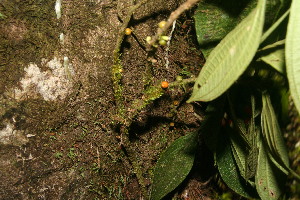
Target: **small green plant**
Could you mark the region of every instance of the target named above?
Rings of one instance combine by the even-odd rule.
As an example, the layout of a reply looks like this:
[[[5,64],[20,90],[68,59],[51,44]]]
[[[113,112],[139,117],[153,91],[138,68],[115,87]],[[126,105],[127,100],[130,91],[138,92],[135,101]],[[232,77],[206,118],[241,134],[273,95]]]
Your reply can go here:
[[[61,152],[56,152],[54,155],[55,158],[59,159],[63,157],[63,153]]]
[[[70,159],[74,160],[77,156],[77,155],[74,151],[76,150],[73,148],[69,148],[69,151],[67,155]]]
[[[57,140],[57,139],[54,135],[50,135],[52,136],[49,136],[50,140]]]
[[[224,32],[219,44],[206,52],[207,61],[195,82],[192,94],[188,102],[209,102],[206,111],[206,116],[199,131],[182,137],[177,140],[162,154],[155,167],[151,199],[156,200],[161,199],[176,188],[186,177],[193,165],[197,142],[198,134],[202,134],[205,139],[206,144],[214,154],[215,162],[223,181],[235,192],[247,198],[259,198],[264,200],[277,199],[282,195],[287,175],[292,174],[296,179],[300,180],[299,176],[289,166],[288,153],[281,129],[287,118],[289,92],[292,97],[296,107],[300,112],[300,28],[298,24],[300,20],[300,4],[299,0],[287,1],[274,1],[278,6],[276,10],[268,0],[259,0],[255,7],[252,0],[241,21],[233,29]],[[202,27],[196,27],[198,39],[202,39]],[[200,14],[213,13],[214,10],[209,10]],[[218,13],[211,21],[217,17],[224,16]],[[215,9],[213,6],[208,9]]]

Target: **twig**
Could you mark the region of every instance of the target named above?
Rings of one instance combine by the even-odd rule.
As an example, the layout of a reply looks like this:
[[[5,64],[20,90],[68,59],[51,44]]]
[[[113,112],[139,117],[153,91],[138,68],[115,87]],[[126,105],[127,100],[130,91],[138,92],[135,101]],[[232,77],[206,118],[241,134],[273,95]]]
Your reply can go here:
[[[164,91],[159,84],[155,86],[152,86],[152,88],[148,90],[151,92],[145,91],[143,96],[144,98],[134,101],[130,107],[128,108],[129,112],[127,113],[127,117],[124,124],[124,125],[127,129],[131,124],[133,120],[141,111],[143,109],[148,105],[163,95]],[[169,88],[171,88],[189,84],[190,83],[194,83],[196,79],[195,77],[191,78],[185,79],[179,81],[175,81],[169,84]]]
[[[164,27],[158,29],[156,35],[153,37],[151,39],[148,43],[148,47],[147,50],[150,51],[151,51],[156,42],[159,38],[160,36],[166,32],[166,30],[170,28],[170,27],[177,18],[185,11],[189,9],[201,0],[187,0],[186,2],[179,6],[176,10],[171,13]]]
[[[119,53],[122,43],[123,40],[125,36],[124,31],[127,28],[131,18],[136,9],[137,9],[148,1],[150,0],[143,0],[141,1],[135,5],[132,6],[129,10],[127,15],[124,20],[122,25],[119,30],[116,45],[114,51],[114,60],[118,59],[119,57]]]
[[[129,23],[132,16],[136,9],[137,9],[148,1],[149,0],[141,0],[140,2],[135,5],[132,5],[129,10],[127,15],[123,21],[123,23],[118,32],[116,45],[114,50],[113,53],[113,64],[111,67],[111,71],[112,75],[113,85],[115,100],[118,110],[118,114],[123,118],[125,114],[124,110],[123,87],[121,84],[123,68],[121,64],[120,57],[120,51],[123,40],[125,36],[124,32]]]

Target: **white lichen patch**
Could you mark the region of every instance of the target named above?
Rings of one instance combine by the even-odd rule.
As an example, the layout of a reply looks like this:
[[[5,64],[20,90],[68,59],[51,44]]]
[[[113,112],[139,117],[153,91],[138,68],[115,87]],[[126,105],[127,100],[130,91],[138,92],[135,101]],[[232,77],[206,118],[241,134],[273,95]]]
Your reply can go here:
[[[61,15],[61,0],[57,0],[55,4],[55,10],[57,17],[57,19],[60,19]]]
[[[64,33],[60,33],[59,38],[61,44],[64,44]]]
[[[18,130],[14,130],[14,125],[7,123],[5,129],[4,127],[1,131],[0,129],[0,144],[7,144],[19,146],[28,142],[28,138],[24,135],[24,131]]]
[[[56,57],[48,62],[45,59],[43,62],[45,66],[49,70],[42,71],[36,64],[32,63],[27,66],[24,70],[26,75],[20,81],[22,89],[15,89],[15,99],[22,99],[28,97],[34,98],[41,94],[42,98],[47,101],[64,99],[68,93],[71,87],[71,82],[68,78],[68,75],[66,71],[73,73],[73,69],[66,69]],[[72,67],[69,64],[68,67]]]

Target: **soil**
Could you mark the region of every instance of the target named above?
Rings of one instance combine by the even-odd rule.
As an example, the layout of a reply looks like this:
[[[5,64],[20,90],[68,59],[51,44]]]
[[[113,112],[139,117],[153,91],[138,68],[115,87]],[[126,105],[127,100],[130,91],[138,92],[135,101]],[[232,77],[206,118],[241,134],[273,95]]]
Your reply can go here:
[[[4,0],[0,2],[0,13],[4,16],[0,21],[0,69],[1,73],[0,92],[0,199],[148,199],[154,167],[160,153],[177,138],[199,128],[202,109],[199,105],[185,104],[193,86],[189,84],[164,90],[162,97],[151,99],[142,109],[138,110],[129,123],[129,135],[123,135],[120,129],[120,118],[112,79],[113,53],[120,28],[130,5],[130,1],[64,0],[61,5],[62,13],[60,19],[55,11],[55,0],[34,1]],[[122,104],[125,108],[125,112],[122,116],[131,115],[133,102],[144,101],[146,88],[159,85],[164,80],[171,82],[178,76],[188,78],[198,75],[204,60],[196,45],[191,11],[187,12],[177,21],[167,56],[167,47],[158,47],[155,56],[155,62],[149,62],[144,46],[146,37],[155,34],[158,22],[167,18],[170,13],[180,5],[181,1],[169,1],[158,0],[150,1],[135,12],[128,26],[134,31],[132,35],[126,36],[122,44],[120,61],[123,68],[121,72]],[[181,192],[204,196],[211,200],[214,193],[211,186],[207,187],[204,183],[211,177],[194,174],[189,182],[182,184]],[[185,199],[186,196],[177,191],[178,198]],[[123,144],[123,137],[129,138],[129,143]],[[166,66],[167,58],[170,64]]]
[[[196,77],[205,61],[197,45],[193,19],[193,10],[186,11],[177,21],[169,46],[159,46],[151,60],[145,49],[147,36],[155,35],[158,23],[168,17],[184,0],[149,0],[146,4],[135,11],[129,23],[133,33],[125,37],[122,43],[118,61],[114,56],[119,31],[128,13],[132,1],[124,0],[61,0],[61,16],[56,12],[60,6],[53,0],[26,0],[0,0],[0,185],[0,199],[56,199],[148,199],[150,194],[154,167],[162,151],[178,138],[199,129],[203,116],[205,105],[197,104],[187,104],[193,85],[189,83],[163,89],[159,88],[162,81],[174,82],[180,78],[187,79]],[[217,177],[211,153],[199,138],[200,143],[194,167],[188,178],[172,193],[165,199],[216,199],[218,190],[228,191]],[[288,129],[292,137],[288,137],[289,146],[293,147],[291,156],[294,160],[293,167],[299,166],[299,132],[292,132],[300,125],[298,116],[293,115],[295,120],[292,128]],[[119,71],[114,71],[117,62]],[[120,82],[116,81],[116,73],[119,77]],[[232,199],[241,199],[233,195]]]

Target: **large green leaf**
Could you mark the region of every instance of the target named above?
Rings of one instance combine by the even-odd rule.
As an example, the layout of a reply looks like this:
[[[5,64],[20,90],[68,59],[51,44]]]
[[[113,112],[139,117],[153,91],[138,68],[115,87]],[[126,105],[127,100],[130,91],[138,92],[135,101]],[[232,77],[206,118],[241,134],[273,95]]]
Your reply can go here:
[[[263,104],[261,117],[262,131],[264,138],[265,138],[271,153],[276,159],[277,161],[283,165],[283,167],[288,167],[289,165],[289,161],[287,149],[284,140],[283,136],[276,117],[270,98],[269,94],[264,93],[262,97],[262,102]]]
[[[245,7],[244,2],[240,1],[232,0],[227,1],[222,1],[216,2],[208,1],[200,2],[196,11],[194,15],[196,32],[198,42],[201,50],[205,57],[207,58],[209,54],[216,45],[237,25],[242,19],[246,17],[255,6],[256,0],[251,0],[249,4]]]
[[[196,33],[201,52],[204,54],[206,59],[210,53],[217,44],[239,23],[245,18],[256,5],[257,1],[255,0],[228,0],[224,1],[216,0],[204,0],[199,3],[196,11],[194,15]],[[268,25],[273,23],[283,6],[282,0],[273,0],[271,1],[267,1],[266,6],[266,20],[265,20]]]
[[[166,149],[162,154],[155,167],[154,172],[153,184],[152,188],[151,197],[152,200],[159,200],[172,191],[184,180],[190,171],[193,165],[195,154],[198,138],[198,131],[179,138]]]
[[[224,133],[219,136],[221,137],[219,141],[217,150],[216,155],[216,162],[221,176],[225,183],[233,190],[237,193],[245,197],[254,197],[256,194],[253,188],[244,180],[239,172],[239,170],[232,152],[230,146],[230,142],[229,138],[225,137],[226,133]]]
[[[285,175],[277,168],[276,168],[270,160],[267,153],[267,149],[260,139],[260,142],[259,146],[258,165],[255,179],[255,183],[257,191],[259,195],[262,200],[270,200],[274,199],[274,200],[278,199],[280,195],[282,192],[282,186],[284,186],[284,182]]]
[[[239,77],[245,70],[254,56],[259,45],[264,22],[265,0],[259,0],[257,7],[233,30],[228,34],[210,54],[205,65],[201,71],[195,83],[192,95],[188,101],[188,102],[197,101],[210,101],[218,97],[226,91]]]
[[[300,111],[300,44],[300,11],[299,13],[300,7],[300,1],[298,0],[293,0],[291,6],[290,14],[289,18],[287,35],[286,38],[286,46],[285,50],[287,74],[289,84],[290,88],[290,92],[297,109],[299,113]]]

